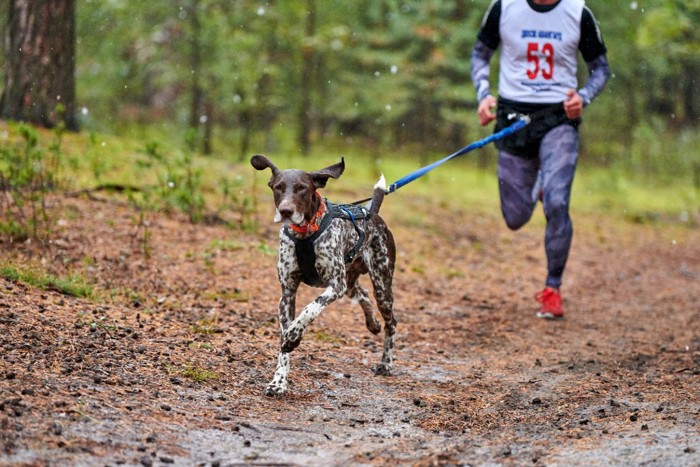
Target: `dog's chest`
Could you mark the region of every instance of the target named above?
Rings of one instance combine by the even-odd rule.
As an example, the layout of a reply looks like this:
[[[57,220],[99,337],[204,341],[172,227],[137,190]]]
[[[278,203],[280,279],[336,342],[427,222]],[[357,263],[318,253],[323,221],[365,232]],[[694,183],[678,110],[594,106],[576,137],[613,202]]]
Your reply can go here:
[[[281,273],[292,272],[298,269],[301,275],[302,282],[312,286],[322,286],[327,284],[325,278],[344,276],[346,264],[350,262],[360,253],[361,247],[368,232],[368,223],[359,227],[350,221],[343,219],[333,219],[328,228],[317,237],[301,240],[295,239],[282,231],[281,236],[280,261]]]

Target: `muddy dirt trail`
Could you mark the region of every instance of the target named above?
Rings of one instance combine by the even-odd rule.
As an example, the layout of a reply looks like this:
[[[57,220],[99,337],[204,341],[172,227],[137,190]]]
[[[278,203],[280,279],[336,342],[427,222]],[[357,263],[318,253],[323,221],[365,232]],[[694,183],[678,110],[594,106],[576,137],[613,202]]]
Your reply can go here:
[[[77,272],[99,286],[94,300],[78,299],[0,278],[0,465],[213,465],[700,465],[700,245],[697,228],[628,224],[603,218],[575,217],[577,231],[565,282],[566,320],[554,322],[536,320],[533,294],[541,288],[544,266],[541,217],[519,233],[508,232],[498,215],[476,216],[465,209],[416,204],[410,217],[387,202],[382,211],[396,237],[399,251],[395,288],[398,329],[395,353],[396,375],[375,377],[370,370],[380,357],[382,340],[366,331],[361,309],[345,299],[331,305],[314,323],[292,357],[289,394],[277,399],[262,393],[274,370],[279,341],[277,320],[276,233],[269,213],[261,206],[260,232],[252,235],[215,226],[192,225],[179,217],[149,213],[143,218],[126,206],[77,198],[54,200],[57,225],[50,248],[2,244],[2,259],[38,265],[58,275]],[[314,289],[301,290],[298,307],[313,298]]]

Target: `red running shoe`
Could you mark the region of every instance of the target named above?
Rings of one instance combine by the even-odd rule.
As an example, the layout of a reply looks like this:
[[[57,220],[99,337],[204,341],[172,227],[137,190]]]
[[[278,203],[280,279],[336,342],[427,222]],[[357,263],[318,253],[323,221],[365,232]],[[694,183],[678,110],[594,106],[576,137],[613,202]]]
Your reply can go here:
[[[564,317],[563,304],[559,290],[547,287],[545,289],[535,295],[534,297],[537,302],[541,303],[541,309],[537,314],[537,318],[552,319],[559,319]]]

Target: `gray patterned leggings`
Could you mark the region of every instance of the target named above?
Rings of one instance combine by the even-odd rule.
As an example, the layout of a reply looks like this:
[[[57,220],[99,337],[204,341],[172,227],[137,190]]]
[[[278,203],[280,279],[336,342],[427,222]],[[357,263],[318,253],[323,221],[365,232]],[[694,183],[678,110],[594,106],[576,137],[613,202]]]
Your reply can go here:
[[[507,225],[511,230],[517,230],[529,221],[536,205],[538,192],[541,188],[544,213],[547,221],[545,235],[545,249],[548,266],[546,286],[559,288],[562,282],[562,277],[568,257],[573,233],[573,227],[569,213],[570,193],[578,157],[579,139],[578,131],[570,125],[565,124],[556,127],[546,133],[541,142],[538,158],[526,159],[512,155],[504,151],[499,151],[498,172],[499,188],[502,212]]]

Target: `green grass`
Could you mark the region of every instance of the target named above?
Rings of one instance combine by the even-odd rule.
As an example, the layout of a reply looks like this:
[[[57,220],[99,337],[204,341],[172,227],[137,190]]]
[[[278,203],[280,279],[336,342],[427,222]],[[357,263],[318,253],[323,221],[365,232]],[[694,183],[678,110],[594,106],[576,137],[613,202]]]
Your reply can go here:
[[[219,377],[218,373],[214,371],[208,370],[193,365],[189,365],[180,372],[182,376],[196,382],[205,382],[216,379]]]
[[[200,318],[192,327],[193,332],[206,335],[210,335],[214,334],[217,330],[218,320],[218,314],[214,313],[212,316]]]
[[[689,131],[679,134],[642,128],[635,135],[624,158],[612,154],[628,149],[619,141],[608,142],[604,134],[584,134],[581,155],[572,194],[572,214],[588,224],[615,221],[621,225],[646,224],[693,229],[700,224],[700,137]],[[387,197],[381,211],[390,221],[419,234],[422,230],[440,228],[428,223],[434,209],[445,211],[446,222],[472,222],[482,216],[500,218],[495,148],[490,146],[448,162]],[[445,157],[444,153],[421,154],[418,149],[404,148],[384,152],[352,141],[344,144],[317,145],[307,158],[288,148],[267,153],[278,167],[314,170],[336,163],[343,156],[347,167],[340,181],[331,180],[321,193],[336,203],[352,202],[370,196],[374,184],[382,172],[390,184],[423,165]],[[99,183],[132,184],[138,189],[159,183],[157,170],[142,164],[149,141],[158,139],[158,134],[149,134],[149,140],[84,133],[62,135],[59,192],[93,187]],[[253,169],[247,159],[240,163],[238,156],[216,154],[206,157],[194,155],[190,163],[202,178],[196,182],[209,211],[224,213],[232,211],[239,214],[240,222],[228,224],[234,230],[256,229],[258,218],[268,229],[272,217],[271,194],[267,185],[269,171],[260,172]],[[77,273],[58,278],[37,268],[16,265],[6,260],[0,266],[0,276],[13,281],[75,297],[96,299],[95,288]],[[220,252],[233,252],[245,248],[254,248],[262,255],[276,256],[277,248],[262,237],[257,245],[235,240],[233,232],[231,239],[213,239],[205,250],[204,263],[213,268],[213,257]],[[7,245],[30,237],[28,227],[17,222],[6,205],[0,204],[0,235]],[[160,158],[182,158],[181,141],[158,143]],[[20,147],[23,140],[20,125],[7,122],[6,148]],[[49,130],[36,129],[38,150],[48,155],[56,135]],[[193,333],[207,335],[216,332],[216,320],[203,319],[192,326]],[[225,300],[248,301],[247,291],[221,291],[210,297]],[[134,222],[141,227],[148,209],[158,209],[158,202],[141,198],[140,220]],[[102,295],[123,296],[134,301],[143,301],[134,291],[104,291]],[[150,231],[143,226],[141,244],[146,256],[150,253]],[[591,161],[590,151],[604,152],[607,146],[611,152],[610,160]],[[421,273],[426,270],[419,257],[409,261],[414,272]],[[544,223],[539,208],[533,223]],[[7,169],[8,160],[0,158],[0,169]],[[448,277],[460,272],[447,270]],[[251,152],[265,152],[259,147]]]
[[[620,169],[603,169],[587,167],[579,170],[572,195],[572,203],[574,209],[587,213],[601,213],[635,223],[667,223],[696,226],[700,212],[700,191],[691,181],[685,180],[679,175],[674,183],[660,183],[648,180],[645,176],[633,176]]]
[[[603,168],[587,161],[584,146],[572,191],[572,211],[584,214],[601,215],[632,223],[651,223],[684,225],[695,228],[700,220],[700,190],[689,162],[686,167],[669,174],[656,167],[645,171],[635,165],[632,169],[627,159]],[[419,206],[423,204],[446,207],[465,211],[476,216],[495,213],[500,216],[498,185],[496,174],[496,152],[492,146],[480,150],[450,161],[396,191],[386,198],[383,209],[398,212],[417,228],[426,228]],[[310,170],[335,163],[341,156],[345,158],[346,170],[339,182],[331,180],[323,194],[335,202],[350,202],[369,196],[373,185],[380,173],[384,173],[387,183],[391,183],[420,167],[419,155],[402,153],[377,160],[360,151],[349,149],[331,156],[324,150],[307,158],[296,155],[270,156],[279,167],[296,167]],[[686,137],[682,143],[673,143],[671,134],[660,137],[667,140],[665,157],[673,158],[667,153],[674,149],[685,154],[689,150]],[[251,175],[258,178],[257,185],[265,190],[269,172],[257,172]],[[433,154],[424,157],[429,162],[443,158],[447,154]]]
[[[312,336],[317,340],[323,342],[332,343],[336,343],[341,342],[343,341],[339,337],[328,334],[322,331],[317,331],[312,334]]]
[[[696,226],[700,217],[700,160],[697,149],[700,139],[691,132],[674,134],[662,128],[639,128],[628,148],[600,129],[591,124],[584,129],[582,152],[572,194],[572,210],[578,213],[600,215],[635,223],[667,223]],[[138,187],[158,185],[162,168],[142,163],[148,159],[147,146],[157,144],[159,154],[172,165],[183,156],[184,141],[172,137],[173,132],[158,133],[152,125],[147,133],[132,132],[132,138],[88,133],[62,135],[62,151],[69,162],[61,170],[61,178],[68,181],[72,189],[89,188],[99,183],[132,185],[136,179]],[[387,197],[384,207],[416,228],[427,228],[420,211],[435,206],[459,210],[475,216],[500,213],[496,175],[496,151],[492,145],[449,162]],[[301,156],[288,141],[280,139],[277,150],[266,153],[281,168],[293,167],[308,170],[324,167],[345,158],[346,170],[340,181],[330,181],[323,194],[336,202],[351,202],[369,196],[380,173],[391,183],[425,164],[445,157],[445,153],[424,153],[412,147],[385,149],[367,146],[359,140],[317,144],[309,157]],[[242,162],[237,154],[220,153],[205,157],[193,155],[190,167],[202,175],[197,184],[208,210],[223,214],[237,212],[241,218],[252,216],[269,222],[271,195],[267,186],[269,171],[257,172],[249,164],[247,155]],[[234,250],[241,247],[234,242],[212,242],[211,249]],[[50,132],[39,130],[40,144],[46,145],[54,138]],[[159,203],[152,196],[139,201],[146,208],[157,208]],[[9,140],[18,139],[16,125],[9,123]],[[263,254],[276,254],[273,248],[261,243],[258,247]],[[242,219],[234,228],[256,228],[248,220]],[[263,147],[252,147],[251,153],[266,152]],[[611,153],[604,158],[599,155],[606,151]],[[13,227],[4,220],[7,231]]]
[[[8,280],[15,282],[19,282],[45,290],[52,290],[62,294],[79,298],[94,298],[94,287],[81,277],[76,275],[61,278],[29,268],[23,267],[17,267],[10,265],[3,265],[0,269],[0,276]]]

